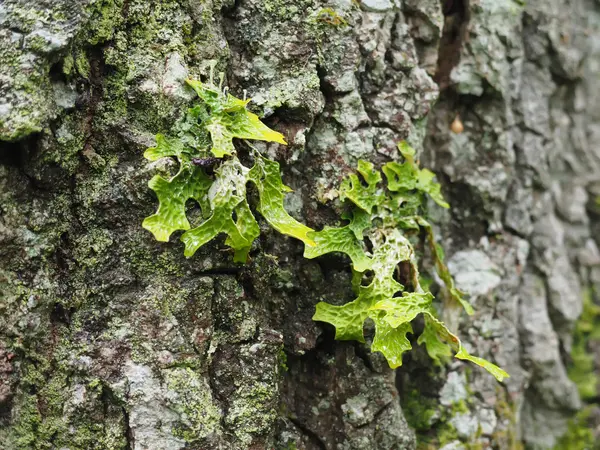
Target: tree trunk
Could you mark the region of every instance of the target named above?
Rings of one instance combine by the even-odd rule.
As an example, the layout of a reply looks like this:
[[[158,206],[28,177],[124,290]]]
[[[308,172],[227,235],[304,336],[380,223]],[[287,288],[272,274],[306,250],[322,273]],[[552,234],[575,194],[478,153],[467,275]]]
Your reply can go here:
[[[161,0],[4,0],[0,5],[0,389],[0,449],[343,449],[592,448],[596,397],[593,352],[600,353],[594,334],[600,291],[600,77],[600,2],[591,0]],[[452,209],[429,208],[451,271],[477,311],[472,317],[442,313],[476,355],[493,360],[512,375],[502,385],[480,368],[455,360],[439,368],[415,341],[399,370],[389,370],[382,356],[360,343],[334,341],[331,326],[311,321],[318,300],[341,304],[352,299],[350,264],[342,255],[304,260],[300,244],[265,227],[247,265],[234,264],[221,239],[185,259],[181,242],[159,243],[140,224],[156,207],[156,198],[146,185],[157,169],[169,170],[167,162],[149,163],[141,156],[159,132],[166,133],[195,98],[183,81],[188,77],[205,79],[214,65],[238,98],[247,89],[252,109],[286,137],[288,144],[260,147],[282,166],[283,181],[294,189],[285,204],[293,216],[316,229],[336,223],[330,203],[341,180],[362,158],[378,164],[399,158],[396,143],[405,139],[420,151],[421,165],[436,171]]]

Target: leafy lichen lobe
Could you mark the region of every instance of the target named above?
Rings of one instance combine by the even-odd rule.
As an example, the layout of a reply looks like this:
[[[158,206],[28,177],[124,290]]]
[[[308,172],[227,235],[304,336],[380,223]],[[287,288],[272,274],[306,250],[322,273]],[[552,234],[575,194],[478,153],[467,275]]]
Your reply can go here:
[[[297,238],[309,245],[315,245],[307,235],[312,230],[291,217],[283,207],[284,194],[290,189],[282,183],[278,164],[254,151],[255,163],[251,169],[244,166],[237,156],[232,138],[260,140],[285,143],[283,135],[270,129],[260,121],[258,117],[245,108],[249,100],[240,100],[210,83],[188,80],[188,84],[197,92],[203,103],[189,110],[179,129],[177,138],[168,138],[162,135],[157,135],[157,146],[145,151],[145,157],[151,161],[166,157],[175,157],[179,163],[179,171],[168,180],[157,174],[148,184],[156,193],[160,203],[157,212],[144,220],[143,226],[154,234],[158,241],[168,241],[173,231],[186,230],[181,239],[185,245],[185,255],[190,258],[202,246],[223,232],[228,236],[226,242],[235,252],[234,261],[245,262],[252,243],[259,236],[259,227],[247,201],[246,185],[249,181],[256,186],[260,197],[258,209],[270,225],[281,232]],[[192,229],[186,215],[186,204],[190,199],[196,201],[200,206],[204,220]],[[196,160],[211,154],[222,161],[213,176],[208,174],[206,169],[195,164]]]
[[[187,80],[203,102],[188,110],[186,118],[176,127],[177,137],[157,136],[157,145],[144,153],[151,162],[168,156],[179,161],[179,171],[168,180],[157,174],[149,183],[160,201],[158,211],[142,223],[160,241],[168,241],[174,231],[185,230],[181,238],[185,245],[185,255],[190,258],[197,250],[220,234],[227,234],[226,244],[233,249],[235,262],[246,262],[252,243],[260,235],[260,229],[247,198],[246,184],[254,184],[259,196],[257,209],[273,229],[302,241],[305,245],[304,257],[311,259],[332,252],[346,253],[350,258],[357,282],[355,288],[357,299],[342,306],[319,302],[313,320],[331,323],[336,329],[336,339],[364,341],[363,324],[369,318],[375,323],[375,332],[371,349],[383,354],[392,368],[401,366],[403,353],[412,348],[406,334],[413,333],[411,322],[421,314],[425,320],[425,328],[417,342],[425,345],[430,356],[437,361],[454,353],[457,358],[471,361],[487,370],[501,382],[509,374],[484,359],[470,355],[461,342],[436,316],[432,294],[421,282],[416,251],[410,239],[425,231],[438,275],[445,285],[448,297],[464,307],[467,313],[472,314],[472,307],[455,287],[451,276],[443,261],[443,253],[437,245],[430,225],[422,215],[426,194],[441,207],[448,208],[432,171],[418,168],[414,150],[405,142],[398,144],[404,163],[389,162],[381,168],[387,183],[372,163],[360,160],[357,173],[350,174],[340,186],[340,197],[347,205],[348,224],[340,228],[327,227],[317,232],[292,218],[284,209],[284,196],[290,190],[282,181],[278,163],[265,157],[250,145],[255,164],[249,169],[238,158],[233,138],[260,140],[285,144],[284,136],[264,125],[256,115],[247,110],[249,100],[236,98],[214,83]],[[186,204],[191,199],[200,205],[202,221],[192,228],[186,213]],[[221,164],[211,174],[198,162],[207,157],[216,158]],[[409,273],[401,283],[396,276],[401,265],[409,266]],[[373,274],[366,284],[359,283],[367,271]]]

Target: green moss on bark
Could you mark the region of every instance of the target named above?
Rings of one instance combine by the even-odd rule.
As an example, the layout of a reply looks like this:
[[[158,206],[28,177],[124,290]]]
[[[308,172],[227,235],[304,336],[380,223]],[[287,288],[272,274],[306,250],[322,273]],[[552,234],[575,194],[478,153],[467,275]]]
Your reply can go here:
[[[584,293],[582,314],[576,325],[573,340],[571,355],[571,363],[568,369],[569,378],[574,381],[577,385],[580,395],[583,400],[592,400],[596,398],[598,393],[598,377],[595,371],[596,365],[594,356],[589,350],[590,341],[600,341],[600,307],[593,303],[592,292],[588,288]]]
[[[196,372],[189,368],[176,368],[165,371],[165,377],[168,389],[174,394],[172,408],[180,413],[181,423],[174,429],[174,435],[182,438],[187,442],[201,441],[211,434],[220,430],[220,421],[223,413],[214,403],[208,383]]]

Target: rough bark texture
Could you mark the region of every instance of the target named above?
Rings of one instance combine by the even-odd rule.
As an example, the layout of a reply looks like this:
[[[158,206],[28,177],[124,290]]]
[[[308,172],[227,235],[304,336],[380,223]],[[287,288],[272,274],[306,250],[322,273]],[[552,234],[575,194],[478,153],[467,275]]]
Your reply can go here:
[[[590,404],[595,398],[593,366],[578,367],[572,350],[600,352],[600,346],[577,322],[586,302],[585,323],[594,326],[594,303],[600,290],[600,149],[600,3],[596,0],[295,0],[4,0],[0,5],[0,183],[0,449],[352,449],[583,448],[594,419],[594,405],[585,408],[585,420],[566,425],[583,406],[576,384],[567,377],[567,366]],[[445,316],[477,354],[495,361],[512,375],[502,386],[480,369],[460,362],[434,367],[418,345],[395,373],[363,344],[333,342],[332,330],[310,320],[320,299],[340,304],[351,299],[349,263],[342,257],[303,260],[301,245],[265,228],[249,266],[234,265],[222,242],[212,243],[186,261],[181,242],[157,243],[139,224],[156,206],[146,183],[160,165],[147,163],[141,156],[157,132],[167,132],[194,97],[182,82],[187,76],[204,77],[212,63],[226,73],[226,82],[237,95],[246,89],[266,123],[284,133],[290,145],[260,147],[282,164],[284,180],[296,190],[287,197],[290,212],[316,229],[334,222],[327,201],[359,157],[379,163],[398,156],[394,143],[405,138],[420,150],[422,165],[437,171],[453,209],[446,213],[431,207],[454,276],[477,310],[473,318]]]

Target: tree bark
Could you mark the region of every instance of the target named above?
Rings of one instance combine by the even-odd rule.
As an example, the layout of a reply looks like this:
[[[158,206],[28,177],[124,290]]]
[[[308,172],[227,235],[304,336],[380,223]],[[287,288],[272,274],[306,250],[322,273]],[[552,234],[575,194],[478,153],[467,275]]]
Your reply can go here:
[[[570,436],[594,433],[595,366],[578,367],[574,350],[600,353],[598,341],[588,337],[597,317],[593,304],[600,301],[600,77],[600,2],[593,0],[296,0],[39,0],[4,0],[0,10],[0,449],[360,449],[565,448]],[[210,243],[188,260],[178,239],[159,244],[140,224],[157,206],[147,183],[157,169],[170,170],[169,162],[148,163],[141,155],[159,132],[166,133],[195,98],[183,80],[208,77],[212,66],[225,74],[225,85],[240,98],[246,89],[253,108],[269,126],[283,133],[289,145],[266,144],[259,148],[281,164],[284,182],[295,190],[286,198],[289,213],[316,229],[337,223],[331,203],[342,178],[363,158],[377,164],[400,158],[395,143],[405,139],[419,151],[422,166],[435,170],[452,207],[447,213],[431,205],[430,213],[458,287],[467,293],[477,312],[471,318],[441,311],[476,355],[493,360],[512,375],[502,385],[477,367],[456,360],[436,367],[416,342],[399,369],[390,370],[381,356],[360,343],[334,341],[331,327],[311,321],[318,300],[341,304],[352,299],[350,264],[341,255],[304,260],[300,244],[265,227],[247,265],[234,264],[222,240]]]

